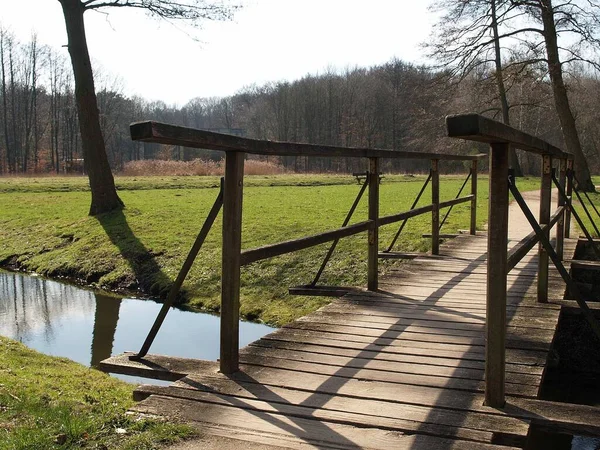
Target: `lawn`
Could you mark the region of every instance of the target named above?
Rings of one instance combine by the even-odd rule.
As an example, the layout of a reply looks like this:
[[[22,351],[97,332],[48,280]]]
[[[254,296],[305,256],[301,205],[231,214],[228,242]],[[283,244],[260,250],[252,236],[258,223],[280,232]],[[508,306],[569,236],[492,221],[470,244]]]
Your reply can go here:
[[[116,179],[126,210],[88,218],[89,196],[84,177],[65,178],[0,178],[0,264],[52,277],[64,277],[102,289],[125,291],[157,297],[165,297],[217,194],[218,177],[129,177]],[[275,175],[246,177],[243,210],[243,248],[247,249],[338,228],[360,189],[353,177],[333,175]],[[327,300],[322,298],[290,296],[287,292],[289,287],[311,282],[327,250],[326,245],[256,263],[242,269],[241,311],[243,317],[276,325],[282,325],[323,305]],[[195,308],[218,311],[220,287],[220,236],[221,224],[219,216],[183,287],[183,300]],[[367,253],[366,234],[361,234],[341,241],[320,282],[330,285],[362,285],[366,283]],[[420,189],[425,176],[386,176],[381,187],[380,215],[385,215],[407,210]],[[427,251],[431,243],[420,234],[430,232],[430,215],[410,219],[395,248],[401,251]],[[469,227],[469,205],[456,206],[441,232],[449,234]],[[441,200],[453,199],[465,177],[443,176],[441,182]],[[477,227],[482,228],[487,218],[487,179],[480,177]],[[397,228],[397,224],[383,227],[380,232],[380,248],[386,248]],[[366,194],[351,222],[366,220]],[[522,191],[539,187],[539,179],[519,179]],[[426,191],[420,205],[429,204],[430,192]],[[390,262],[381,261],[381,271],[385,271]]]
[[[65,358],[50,357],[31,350],[19,343],[0,336],[0,450],[29,450],[82,448],[134,450],[148,450],[179,441],[194,434],[193,430],[185,425],[165,422],[155,419],[126,414],[127,409],[133,404],[132,395],[134,386],[111,377],[93,369],[86,368]]]

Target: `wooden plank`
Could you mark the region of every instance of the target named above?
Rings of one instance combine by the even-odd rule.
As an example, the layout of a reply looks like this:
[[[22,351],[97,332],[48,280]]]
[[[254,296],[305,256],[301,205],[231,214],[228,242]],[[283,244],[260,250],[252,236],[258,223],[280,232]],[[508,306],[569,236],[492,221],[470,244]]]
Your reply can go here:
[[[427,342],[433,342],[443,344],[452,344],[484,347],[485,341],[483,334],[477,337],[443,334],[435,333],[435,331],[425,332],[412,332],[403,330],[400,328],[382,330],[357,326],[353,324],[342,324],[334,325],[330,323],[318,323],[311,321],[304,322],[300,321],[286,326],[286,329],[323,331],[324,332],[333,333],[350,334],[356,336],[377,338],[378,340],[388,338],[398,341]],[[520,348],[532,350],[549,351],[553,336],[549,333],[544,331],[541,333],[529,333],[528,335],[514,336],[507,336],[507,348]]]
[[[469,195],[458,198],[445,201],[439,203],[439,209],[441,209],[457,205],[458,204],[469,202],[472,200],[473,196],[471,194]],[[452,235],[453,238],[457,235]]]
[[[552,157],[549,155],[544,155],[542,165],[542,180],[540,192],[540,202],[539,217],[538,221],[540,225],[549,224],[551,212],[552,184]],[[538,272],[537,285],[538,301],[541,303],[548,303],[548,263],[549,261],[548,254],[541,243],[538,246]],[[542,230],[547,239],[550,237],[549,226]]]
[[[430,212],[433,208],[433,205],[428,205],[413,209],[404,212],[381,217],[379,219],[379,226],[382,226],[394,223],[414,217]]]
[[[377,317],[385,317],[398,319],[428,320],[469,325],[484,325],[485,321],[482,317],[472,316],[466,317],[463,315],[452,314],[439,312],[399,312],[396,308],[378,307],[375,309],[371,307],[364,307],[360,305],[346,304],[332,304],[323,308],[329,312],[338,312],[356,314],[362,314]],[[555,330],[556,321],[548,318],[532,317],[524,317],[517,315],[511,317],[508,321],[508,326],[517,326],[526,327],[534,329],[537,328],[551,330]]]
[[[487,433],[463,432],[463,437],[471,436],[474,440],[450,439],[427,435],[426,432],[435,432],[433,427],[424,426],[424,434],[403,433],[412,430],[418,425],[395,419],[383,419],[378,427],[371,416],[359,416],[365,424],[359,427],[355,426],[357,414],[338,411],[327,411],[288,404],[275,407],[271,404],[257,400],[231,400],[240,407],[232,408],[225,398],[208,393],[197,393],[198,397],[203,397],[202,401],[153,395],[136,406],[134,410],[145,413],[158,414],[165,408],[176,408],[182,412],[182,418],[193,422],[217,424],[234,430],[242,428],[272,435],[298,439],[317,448],[414,449],[412,450],[449,449],[503,449],[507,448],[478,441],[475,439],[488,439]],[[453,431],[445,430],[447,434]]]
[[[591,406],[554,402],[536,399],[530,399],[511,397],[508,401],[505,408],[506,413],[516,417],[531,417],[534,423],[541,425],[550,427],[555,431],[559,430],[565,432],[596,436],[600,434],[600,408]]]
[[[195,359],[158,355],[147,355],[143,358],[133,360],[129,358],[136,354],[132,352],[126,352],[126,353],[106,359],[100,362],[98,368],[103,371],[109,373],[115,373],[139,377],[169,381],[175,381],[195,371],[202,371],[206,373],[215,372],[219,370],[218,363],[203,361]]]
[[[322,296],[335,297],[342,297],[353,291],[359,288],[336,286],[325,286],[319,285],[315,286],[307,285],[302,286],[298,286],[289,288],[288,292],[292,295]]]
[[[487,281],[486,345],[486,380],[485,401],[486,405],[494,407],[503,407],[505,400],[506,322],[507,264],[508,208],[508,188],[509,144],[492,143],[490,147],[490,170],[489,193]],[[486,121],[481,121],[483,125],[492,126]]]
[[[345,325],[378,330],[383,330],[402,331],[414,333],[432,334],[435,333],[441,336],[482,337],[484,329],[482,326],[477,329],[470,328],[466,329],[459,327],[454,327],[452,323],[425,321],[418,322],[409,320],[385,322],[377,318],[370,320],[368,316],[331,313],[321,313],[298,319],[298,322],[309,322],[317,324],[322,324]],[[531,331],[526,328],[507,327],[508,336],[526,338],[531,336]],[[535,334],[536,338],[552,341],[554,334],[554,330],[536,330]]]
[[[236,152],[226,154],[224,189],[222,232],[222,261],[221,284],[220,335],[220,366],[222,373],[231,373],[238,370],[239,334],[239,318],[241,250],[242,213],[244,163],[245,154]]]
[[[444,428],[451,427],[457,429],[487,431],[492,432],[506,443],[508,435],[517,440],[526,436],[528,429],[528,421],[514,419],[509,417],[475,412],[465,412],[409,405],[399,403],[316,393],[309,393],[282,387],[264,387],[251,381],[236,381],[215,377],[203,377],[197,393],[185,380],[170,387],[140,386],[133,394],[139,398],[146,398],[151,394],[180,396],[194,399],[203,392],[211,392],[243,399],[252,399],[266,401],[278,408],[282,405],[298,405],[330,411],[343,411],[368,416],[403,420],[422,424],[437,425]],[[434,431],[435,436],[443,434]],[[358,421],[366,420],[359,416]]]
[[[444,297],[434,298],[424,293],[424,300],[415,299],[411,301],[408,296],[405,300],[389,298],[373,299],[366,296],[350,296],[344,297],[342,301],[344,304],[363,305],[368,307],[377,305],[388,308],[396,308],[400,311],[405,311],[413,312],[422,311],[424,312],[429,311],[435,313],[439,312],[443,313],[454,314],[461,316],[467,315],[471,317],[479,317],[483,319],[485,316],[485,305],[463,304],[443,302]],[[529,317],[546,318],[557,322],[559,310],[556,306],[548,309],[523,306],[518,305],[507,305],[507,310],[512,315],[519,315],[523,317]]]
[[[432,367],[448,367],[454,370],[460,369],[464,370],[473,369],[483,372],[484,368],[484,364],[482,360],[463,360],[451,358],[425,356],[396,353],[391,353],[368,350],[357,348],[347,348],[340,346],[334,346],[320,345],[320,341],[315,344],[303,342],[267,340],[258,340],[250,345],[256,347],[275,349],[280,349],[307,352],[318,354],[348,357],[353,359],[361,357],[373,361],[388,361],[405,364],[426,365]],[[541,376],[543,369],[544,368],[540,366],[515,364],[507,363],[507,374],[511,376],[514,374],[524,374],[528,375]]]
[[[600,261],[575,260],[570,260],[571,268],[583,269],[590,270],[600,270]]]
[[[275,244],[268,245],[253,249],[243,251],[241,254],[241,265],[247,265],[257,261],[305,249],[328,242],[374,229],[374,222],[370,220],[329,231],[302,238],[290,240]]]
[[[574,160],[568,158],[567,161],[566,186],[565,195],[570,199],[572,199],[573,190],[574,182],[574,175],[573,168]],[[571,210],[567,208],[565,215],[565,238],[571,238]],[[578,238],[578,235],[573,237]]]
[[[431,360],[423,358],[421,363],[414,361],[410,363],[372,359],[360,354],[351,357],[299,350],[292,350],[273,347],[249,346],[241,351],[241,358],[244,363],[252,363],[256,365],[256,358],[260,358],[259,362],[268,365],[274,359],[282,359],[305,363],[321,364],[349,369],[366,369],[378,371],[384,373],[400,373],[448,378],[456,378],[482,381],[484,375],[482,367],[477,369],[464,368],[457,364],[453,366],[447,366],[430,364]],[[539,387],[541,375],[522,373],[511,373],[509,382],[516,384],[521,384]]]
[[[448,345],[409,345],[404,345],[400,342],[396,345],[386,345],[386,343],[370,342],[365,342],[359,338],[353,339],[351,335],[344,338],[339,335],[316,332],[306,332],[287,330],[287,333],[273,333],[262,338],[263,341],[282,341],[304,343],[361,350],[409,355],[461,359],[479,361],[485,361],[484,352],[476,348],[467,350],[454,348],[448,348]],[[508,361],[514,364],[535,365],[544,365],[546,358],[546,353],[528,350],[508,349],[507,354]]]
[[[391,402],[398,404],[440,408],[456,411],[470,411],[507,416],[506,411],[488,407],[483,404],[484,398],[482,394],[465,392],[460,390],[452,389],[451,383],[444,389],[420,386],[390,383],[379,381],[371,381],[310,373],[300,373],[289,370],[272,368],[266,369],[259,367],[243,365],[243,370],[226,377],[237,383],[250,382],[265,386],[301,390],[305,391],[307,396],[316,393]],[[177,387],[186,384],[205,383],[208,378],[200,374],[190,374],[189,376],[176,382]]]
[[[376,291],[378,287],[378,263],[379,241],[379,162],[378,158],[370,158],[369,163],[369,174],[368,183],[369,187],[368,196],[368,218],[375,225],[368,230],[368,256],[367,285],[369,291]]]
[[[252,154],[288,156],[343,157],[407,159],[426,159],[437,158],[441,160],[474,160],[486,157],[488,155],[464,155],[444,154],[363,148],[341,147],[300,143],[281,142],[253,139],[178,126],[152,121],[144,121],[131,124],[130,129],[131,138],[135,141],[152,142],[194,148],[217,150],[229,152],[237,151]]]
[[[562,210],[562,213],[556,227],[556,245],[555,249],[559,258],[562,260],[564,257],[565,220],[565,202],[562,195],[558,195],[557,208],[558,210]],[[566,188],[567,159],[560,159],[559,168],[559,183],[563,190]]]
[[[431,192],[433,209],[432,207],[431,235],[431,255],[439,255],[439,230],[440,218],[439,214],[440,210],[440,199],[439,194],[440,190],[439,171],[438,167],[440,161],[436,159],[432,159],[431,164]]]
[[[470,215],[470,226],[469,231],[470,235],[476,235],[476,223],[477,201],[477,192],[478,170],[478,161],[474,160],[472,163],[471,172],[471,192],[472,198],[470,208],[471,206]]]
[[[375,381],[403,385],[410,385],[462,390],[470,392],[483,392],[484,385],[483,380],[453,378],[431,374],[415,374],[404,372],[394,372],[354,367],[343,367],[320,363],[318,364],[309,362],[290,360],[282,358],[269,358],[255,357],[250,354],[246,354],[243,363],[245,367],[252,366],[274,369],[282,369],[289,370],[295,373],[314,374],[367,381]],[[507,383],[507,390],[510,394],[519,396],[536,397],[538,392],[538,386],[518,383]]]
[[[546,154],[563,158],[567,158],[569,154],[543,140],[499,122],[477,114],[465,114],[445,117],[448,136],[451,137],[493,144],[499,143],[506,144],[512,144],[517,148],[542,155]],[[508,152],[508,146],[504,145],[504,151]]]

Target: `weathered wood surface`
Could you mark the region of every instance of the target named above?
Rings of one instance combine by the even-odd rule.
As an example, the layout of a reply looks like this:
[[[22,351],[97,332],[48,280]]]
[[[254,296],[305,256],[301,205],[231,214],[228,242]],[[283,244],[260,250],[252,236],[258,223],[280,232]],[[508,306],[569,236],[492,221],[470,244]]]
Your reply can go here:
[[[251,154],[286,156],[346,157],[369,158],[416,159],[462,160],[477,160],[487,157],[487,154],[469,155],[445,154],[401,151],[385,149],[342,147],[301,143],[281,142],[247,138],[152,121],[144,121],[130,124],[130,133],[132,140],[196,148],[217,150],[229,152],[243,152]]]
[[[562,158],[568,158],[571,154],[563,152],[560,148],[553,146],[545,141],[504,124],[483,116],[476,114],[463,114],[446,117],[446,124],[449,137],[459,138],[481,142],[494,143],[509,143],[513,145],[517,148],[542,155],[550,155]]]
[[[539,304],[536,299],[537,252],[533,250],[507,275],[506,380],[507,406],[499,410],[484,405],[486,236],[462,235],[440,246],[440,257],[416,257],[381,277],[377,293],[357,288],[325,307],[262,338],[240,351],[240,371],[229,375],[220,374],[218,363],[152,356],[134,363],[124,356],[105,361],[106,368],[144,376],[156,368],[163,379],[177,379],[170,387],[142,386],[136,392],[136,411],[178,417],[197,425],[205,433],[292,448],[354,448],[461,449],[524,448],[531,423],[585,433],[600,433],[599,409],[536,400],[561,307],[551,302],[563,299],[564,287],[554,269],[549,269],[549,304]],[[565,256],[573,255],[576,240],[565,240]],[[509,247],[517,245],[520,239],[508,239]],[[177,375],[167,378],[165,369]]]

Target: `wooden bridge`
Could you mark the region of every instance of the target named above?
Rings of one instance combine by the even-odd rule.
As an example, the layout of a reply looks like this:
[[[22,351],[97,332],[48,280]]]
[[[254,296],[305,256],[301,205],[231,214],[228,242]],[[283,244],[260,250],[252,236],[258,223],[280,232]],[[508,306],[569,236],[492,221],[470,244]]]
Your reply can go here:
[[[584,300],[590,299],[573,284],[567,270],[578,240],[569,238],[571,212],[580,220],[570,206],[572,162],[568,155],[542,141],[476,115],[448,118],[450,136],[490,142],[490,194],[488,233],[475,232],[477,157],[409,154],[432,159],[432,204],[383,218],[378,213],[379,158],[398,157],[381,150],[361,150],[262,142],[146,122],[132,126],[133,138],[224,150],[228,157],[223,191],[210,214],[216,215],[223,202],[223,275],[221,357],[219,363],[146,354],[169,306],[168,301],[140,353],[112,357],[101,364],[104,370],[175,381],[169,386],[139,386],[135,411],[178,418],[197,425],[203,433],[268,446],[296,448],[458,449],[526,448],[532,424],[572,433],[600,434],[600,408],[538,400],[566,286],[596,331],[600,330]],[[243,152],[309,153],[317,150],[326,156],[346,155],[352,151],[370,159],[370,168],[365,185],[369,188],[369,221],[348,226],[350,214],[341,229],[297,240],[242,252],[240,247]],[[365,231],[369,234],[369,281],[367,289],[349,289],[343,297],[239,350],[237,336],[240,267],[246,263],[330,241],[332,253],[338,238]],[[420,213],[432,214],[432,255],[405,255],[388,250],[380,253],[377,231],[382,224],[401,222]],[[544,166],[540,194],[523,198],[508,175],[508,144],[542,155]],[[439,202],[438,161],[451,158],[472,160],[472,194],[449,202]],[[466,201],[472,204],[471,232],[439,245],[440,210]],[[412,258],[384,276],[378,276],[377,262],[380,257]],[[173,289],[178,289],[212,222],[208,219]],[[332,291],[318,286],[316,282],[300,289],[307,292]],[[552,158],[559,160],[559,178],[552,172]],[[552,181],[558,188],[558,201],[551,202]],[[548,240],[551,228],[556,228],[555,246]],[[509,229],[509,188],[517,201],[510,208]],[[529,209],[539,210],[539,223],[534,221]]]

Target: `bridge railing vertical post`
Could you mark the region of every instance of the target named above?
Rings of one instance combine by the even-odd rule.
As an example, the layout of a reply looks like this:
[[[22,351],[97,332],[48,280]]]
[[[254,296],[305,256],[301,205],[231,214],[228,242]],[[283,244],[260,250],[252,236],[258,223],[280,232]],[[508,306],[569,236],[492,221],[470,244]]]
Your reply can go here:
[[[492,143],[490,147],[488,237],[487,283],[486,310],[486,354],[485,377],[485,404],[492,407],[503,407],[505,403],[505,357],[506,321],[507,265],[508,215],[508,179],[509,157],[509,143]]]
[[[568,158],[567,161],[566,186],[566,196],[570,199],[572,196],[573,191],[574,175],[574,161],[572,158]],[[564,234],[565,238],[570,238],[571,222],[571,212],[568,207],[565,216]]]
[[[564,209],[557,224],[556,233],[556,252],[560,259],[562,260],[564,256],[564,247],[565,225],[565,212]],[[567,159],[560,159],[559,174],[559,185],[565,190],[566,184]],[[565,202],[561,195],[558,195],[558,201],[557,205],[559,208],[565,205]]]
[[[544,225],[549,223],[551,214],[551,199],[552,177],[552,157],[549,155],[543,155],[542,168],[542,174],[540,194],[540,200],[539,221],[540,225]],[[537,299],[539,303],[546,303],[548,300],[548,265],[549,259],[548,254],[541,243],[538,246],[538,270]],[[549,229],[545,236],[549,238],[550,234]]]
[[[471,201],[470,232],[471,236],[476,234],[477,201],[477,192],[478,164],[478,160],[473,160],[471,170],[471,193],[473,197]]]
[[[239,368],[239,331],[240,267],[242,216],[243,184],[244,160],[245,156],[243,152],[227,151],[226,156],[223,201],[222,250],[222,266],[220,346],[220,371],[225,374],[235,373]]]
[[[431,172],[432,176],[431,180],[432,192],[432,203],[433,207],[432,212],[432,249],[431,251],[432,255],[439,255],[439,225],[440,221],[439,214],[439,205],[440,201],[439,194],[439,159],[431,159]]]
[[[378,251],[379,205],[379,158],[369,158],[369,172],[368,185],[369,189],[368,196],[368,219],[373,221],[373,226],[368,233],[368,290],[375,291],[378,289]]]

